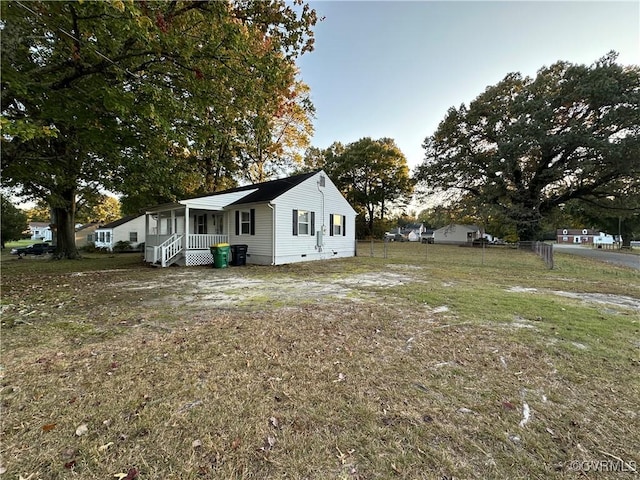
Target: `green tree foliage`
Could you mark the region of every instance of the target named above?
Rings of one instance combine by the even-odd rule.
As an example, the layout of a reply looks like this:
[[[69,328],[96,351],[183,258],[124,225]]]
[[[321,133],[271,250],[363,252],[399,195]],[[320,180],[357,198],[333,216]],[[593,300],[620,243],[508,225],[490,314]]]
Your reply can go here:
[[[26,212],[28,222],[45,222],[50,223],[51,212],[49,207],[44,201],[38,201],[34,206],[27,209]]]
[[[27,218],[26,214],[11,203],[4,195],[0,195],[0,212],[1,216],[0,225],[0,240],[1,246],[4,250],[5,242],[20,239],[24,231],[28,229]]]
[[[2,178],[4,186],[17,187],[24,197],[44,200],[51,206],[57,239],[57,258],[77,258],[73,228],[79,199],[104,189],[124,193],[128,210],[164,201],[205,188],[213,191],[218,183],[231,183],[242,167],[236,138],[246,138],[255,119],[274,115],[270,105],[280,106],[291,98],[296,79],[295,59],[313,46],[312,26],[317,22],[315,11],[297,0],[293,6],[281,1],[151,1],[129,2],[115,0],[99,2],[5,2],[2,6]]]
[[[569,200],[597,202],[610,197],[625,198],[626,192],[637,191],[640,180],[640,67],[617,65],[616,54],[612,53],[589,66],[560,62],[540,70],[535,78],[524,78],[519,74],[509,74],[498,84],[490,87],[469,105],[451,109],[434,134],[424,141],[425,159],[414,177],[432,190],[463,193],[466,201],[470,196],[480,208],[494,212],[514,225],[521,240],[532,240],[538,237],[543,219]]]
[[[244,135],[239,139],[240,145],[238,149],[240,156],[240,163],[243,167],[243,178],[252,183],[258,183],[266,181],[275,176],[295,168],[302,163],[303,157],[302,153],[309,146],[310,138],[313,133],[312,118],[315,110],[310,100],[310,91],[308,86],[301,82],[296,82],[287,95],[283,96],[279,101],[264,107],[269,110],[261,115],[255,115]]]
[[[99,222],[108,223],[120,219],[123,215],[120,202],[118,199],[112,196],[102,194],[95,197],[91,203],[87,203],[79,206],[76,218],[78,223],[84,223]]]
[[[353,207],[364,219],[368,235],[374,235],[374,222],[376,218],[383,220],[387,210],[397,202],[405,200],[411,195],[413,189],[406,158],[391,138],[384,138],[376,140],[366,137],[345,146],[337,141],[321,153],[316,149],[308,149],[305,160],[315,168],[323,168]]]

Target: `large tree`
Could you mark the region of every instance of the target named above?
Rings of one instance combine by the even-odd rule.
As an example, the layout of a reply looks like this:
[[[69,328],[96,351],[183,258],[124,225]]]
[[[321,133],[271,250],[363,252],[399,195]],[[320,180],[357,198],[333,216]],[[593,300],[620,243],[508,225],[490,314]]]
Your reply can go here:
[[[171,199],[183,192],[199,188],[197,175],[206,164],[206,172],[228,179],[238,172],[237,157],[225,147],[247,120],[264,111],[263,105],[278,104],[296,82],[295,58],[312,47],[315,12],[298,0],[293,6],[281,1],[151,1],[125,2],[116,0],[101,2],[7,2],[2,5],[2,173],[3,185],[15,188],[26,197],[46,200],[52,209],[56,229],[58,258],[77,258],[73,229],[78,197],[86,191],[89,195],[105,187],[131,198],[130,207]],[[189,151],[205,152],[197,158]]]
[[[640,67],[617,65],[616,54],[612,53],[589,66],[560,62],[540,70],[535,78],[523,77],[517,73],[509,74],[497,85],[489,87],[467,107],[451,108],[433,135],[424,141],[425,161],[416,171],[415,178],[433,190],[453,192],[464,198],[473,197],[478,205],[486,209],[492,209],[515,225],[520,240],[532,240],[538,238],[542,220],[558,207],[573,199],[595,201],[611,197],[622,198],[630,191],[636,191],[640,177]]]
[[[330,177],[354,208],[364,216],[369,236],[373,233],[375,218],[383,219],[389,208],[397,202],[408,198],[413,190],[413,184],[409,174],[406,158],[393,139],[383,138],[376,140],[366,137],[345,146],[339,143],[335,143],[324,151],[324,162],[318,162],[315,150],[309,150],[306,155],[316,164],[320,163]]]

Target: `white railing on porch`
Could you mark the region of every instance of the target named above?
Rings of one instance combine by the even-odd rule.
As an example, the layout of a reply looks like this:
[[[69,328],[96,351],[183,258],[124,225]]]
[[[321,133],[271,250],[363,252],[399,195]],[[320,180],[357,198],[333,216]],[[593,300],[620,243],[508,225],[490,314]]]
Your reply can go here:
[[[153,256],[153,263],[159,262],[162,267],[165,267],[169,265],[169,261],[177,256],[183,249],[183,245],[184,235],[176,235],[174,234],[168,239],[164,241],[161,245],[153,247],[154,251]]]
[[[228,243],[228,236],[220,234],[189,234],[187,240],[187,250],[207,250],[213,245],[220,243]]]

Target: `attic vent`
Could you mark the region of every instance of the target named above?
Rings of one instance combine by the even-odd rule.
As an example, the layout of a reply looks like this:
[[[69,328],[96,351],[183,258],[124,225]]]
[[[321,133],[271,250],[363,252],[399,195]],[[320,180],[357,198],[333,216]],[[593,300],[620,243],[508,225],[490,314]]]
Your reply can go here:
[[[319,177],[319,186],[321,187],[325,187],[325,175],[324,177],[323,175]]]

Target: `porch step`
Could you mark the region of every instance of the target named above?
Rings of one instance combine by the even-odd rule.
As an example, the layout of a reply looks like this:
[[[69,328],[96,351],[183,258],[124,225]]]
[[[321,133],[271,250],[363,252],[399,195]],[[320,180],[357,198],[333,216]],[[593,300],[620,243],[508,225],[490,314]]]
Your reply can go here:
[[[169,267],[175,263],[179,260],[185,258],[184,252],[180,252],[168,261],[167,267]],[[160,261],[158,261],[154,263],[149,263],[149,265],[153,267],[159,268],[163,267]]]

